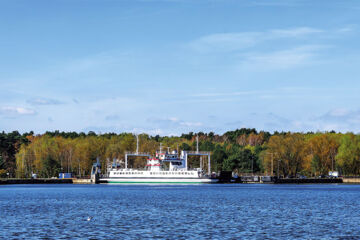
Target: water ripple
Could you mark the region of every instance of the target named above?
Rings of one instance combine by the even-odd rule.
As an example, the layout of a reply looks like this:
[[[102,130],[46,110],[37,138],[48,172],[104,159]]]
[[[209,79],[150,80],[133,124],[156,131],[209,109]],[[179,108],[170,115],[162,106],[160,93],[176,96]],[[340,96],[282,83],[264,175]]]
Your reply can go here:
[[[233,185],[172,186],[146,185],[84,185],[23,185],[1,186],[0,191],[0,227],[0,239],[360,239],[360,231],[358,226],[360,221],[360,186],[354,185]]]

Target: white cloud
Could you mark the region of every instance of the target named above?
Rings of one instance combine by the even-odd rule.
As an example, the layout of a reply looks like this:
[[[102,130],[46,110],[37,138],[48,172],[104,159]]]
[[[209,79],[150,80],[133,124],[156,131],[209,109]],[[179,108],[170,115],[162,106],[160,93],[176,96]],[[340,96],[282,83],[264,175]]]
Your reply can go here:
[[[329,111],[327,115],[335,117],[340,117],[345,116],[349,114],[349,111],[346,109],[342,108],[338,108],[336,109],[332,109],[334,110]]]
[[[285,37],[283,38],[301,37],[310,35],[318,33],[322,33],[326,31],[318,29],[307,27],[298,27],[300,28],[284,29],[276,29],[269,31],[270,37],[275,39]]]
[[[203,93],[199,93],[191,95],[191,97],[213,97],[230,96],[237,96],[248,95],[257,94],[260,92],[258,91],[235,91],[233,92],[217,92]]]
[[[8,107],[4,107],[0,108],[0,115],[10,116],[11,117],[15,116],[28,115],[35,115],[36,113],[36,111],[32,109],[21,107],[12,107],[6,106]]]
[[[194,50],[200,52],[230,52],[244,49],[252,47],[259,43],[266,41],[279,39],[284,38],[294,38],[305,37],[319,33],[325,32],[323,30],[307,27],[297,27],[299,28],[281,29],[275,29],[267,31],[261,32],[249,32],[217,33],[204,36],[197,39],[193,41],[189,44],[189,47]]]
[[[178,128],[185,127],[189,128],[194,127],[199,127],[203,125],[201,122],[197,122],[187,121],[181,120],[176,117],[170,117],[168,118],[149,118],[148,120],[151,124],[155,124],[162,128],[166,129],[167,128]]]
[[[260,37],[262,33],[254,32],[248,32],[246,33],[222,33],[214,34],[202,37],[192,42],[189,46],[195,50],[201,52],[214,51],[218,51],[225,52],[237,50],[247,48],[255,45]]]
[[[55,99],[43,98],[33,98],[28,100],[27,99],[27,103],[28,103],[32,105],[57,105],[62,104],[64,103],[60,101]]]
[[[267,0],[254,0],[249,2],[251,3],[251,4],[256,6],[269,7],[298,7],[303,4],[304,1],[300,0],[290,0],[292,1],[284,0],[279,0],[275,1]]]
[[[113,115],[109,115],[105,117],[105,120],[110,121],[117,121],[121,119],[120,115],[116,114],[111,114]]]
[[[181,121],[178,123],[182,126],[191,127],[199,127],[203,125],[201,122],[187,122]]]
[[[269,113],[269,117],[273,116],[272,121],[268,122],[266,125],[270,131],[276,130],[279,131],[298,131],[302,132],[311,131],[315,132],[318,131],[325,131],[348,132],[348,131],[355,132],[360,132],[360,110],[353,110],[353,111],[342,108],[336,108],[338,109],[333,109],[324,114],[319,117],[316,117],[304,119],[299,118],[295,120],[293,119],[288,119],[278,116]]]
[[[306,46],[302,46],[286,50],[278,51],[267,53],[258,53],[246,54],[241,62],[239,67],[242,69],[252,70],[259,71],[288,69],[296,67],[303,65],[310,65],[321,62],[315,58],[319,55],[319,51],[323,49],[328,48],[330,46],[311,45]]]

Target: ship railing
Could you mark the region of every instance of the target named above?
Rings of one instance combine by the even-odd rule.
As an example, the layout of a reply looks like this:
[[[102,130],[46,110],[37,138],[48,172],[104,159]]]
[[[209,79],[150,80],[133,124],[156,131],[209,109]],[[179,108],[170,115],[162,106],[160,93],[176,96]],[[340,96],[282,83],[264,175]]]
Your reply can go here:
[[[187,151],[185,152],[189,155],[193,154],[204,155],[210,155],[210,152],[208,151]]]
[[[150,156],[150,153],[144,152],[125,152],[126,155],[131,156]]]

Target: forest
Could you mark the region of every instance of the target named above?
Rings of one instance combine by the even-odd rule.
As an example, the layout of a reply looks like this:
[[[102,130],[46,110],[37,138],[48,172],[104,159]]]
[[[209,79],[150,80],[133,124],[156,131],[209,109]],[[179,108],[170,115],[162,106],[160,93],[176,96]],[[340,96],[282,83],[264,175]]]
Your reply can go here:
[[[197,135],[199,140],[199,151],[211,151],[211,172],[232,171],[240,174],[279,175],[283,177],[292,177],[303,176],[312,177],[324,175],[333,170],[339,171],[340,175],[347,176],[360,175],[360,135],[352,133],[320,132],[297,133],[287,132],[277,132],[271,133],[254,129],[242,128],[219,135],[212,132],[206,133],[201,132],[195,133],[191,132],[180,136],[152,136],[145,134],[139,134],[139,151],[154,154],[158,150],[161,142],[164,149],[168,147],[173,150],[196,150],[196,141]],[[16,131],[8,133],[0,132],[0,177],[30,178],[34,172],[40,177],[48,178],[58,176],[59,172],[70,172],[79,177],[88,176],[93,163],[99,158],[104,170],[108,163],[116,159],[122,160],[126,151],[136,151],[136,136],[131,133],[123,133],[119,134],[113,133],[97,134],[93,132],[84,133],[55,131],[42,134],[26,133],[21,134]],[[140,158],[130,160],[130,167],[137,168],[144,168],[146,160]],[[199,159],[189,159],[190,166],[198,167]]]

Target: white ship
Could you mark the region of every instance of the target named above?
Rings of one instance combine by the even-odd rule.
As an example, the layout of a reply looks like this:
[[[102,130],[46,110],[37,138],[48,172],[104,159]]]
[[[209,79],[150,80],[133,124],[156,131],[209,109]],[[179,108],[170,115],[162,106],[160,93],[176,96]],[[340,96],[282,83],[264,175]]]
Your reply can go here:
[[[211,183],[217,182],[219,180],[215,176],[211,177],[210,166],[210,152],[202,152],[196,151],[192,152],[188,151],[181,151],[180,157],[176,151],[169,152],[169,151],[162,152],[160,146],[160,151],[157,151],[155,157],[151,157],[147,154],[143,153],[127,153],[125,156],[125,168],[119,168],[115,163],[108,169],[107,174],[99,179],[101,183],[122,183],[126,184],[131,183],[137,183],[150,184],[148,183],[161,184],[165,183],[172,184],[188,184]],[[192,169],[188,169],[187,159],[189,155],[207,156],[208,160],[207,166],[209,171],[205,172],[202,168],[204,165],[200,159],[200,168]],[[146,167],[143,170],[128,168],[127,159],[128,156],[148,156]]]

